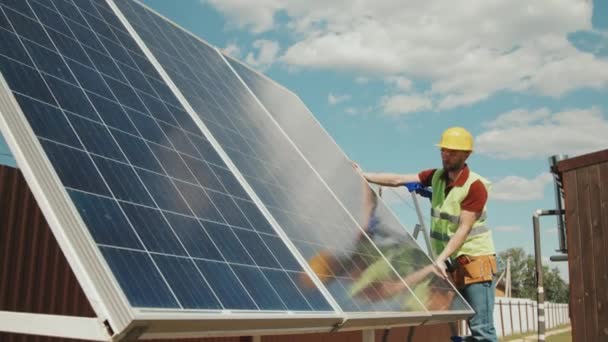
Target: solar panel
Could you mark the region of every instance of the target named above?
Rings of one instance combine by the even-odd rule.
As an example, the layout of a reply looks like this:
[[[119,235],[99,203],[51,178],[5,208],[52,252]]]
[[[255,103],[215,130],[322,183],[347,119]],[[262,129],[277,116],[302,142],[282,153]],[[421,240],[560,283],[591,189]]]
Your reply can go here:
[[[219,51],[138,3],[127,0],[0,0],[0,70],[3,76],[0,94],[0,126],[58,241],[96,313],[121,335],[131,328],[150,337],[202,335],[229,330],[272,329],[332,330],[337,326],[411,325],[438,318],[429,317],[431,294],[443,293],[455,309],[449,313],[471,313],[458,296],[455,301],[453,288],[432,275],[431,263],[384,205],[356,175],[341,152],[296,97],[223,56]],[[286,104],[298,113],[284,116]],[[272,103],[283,96],[286,102]]]
[[[412,316],[426,317],[426,309],[401,279],[351,213],[346,210],[300,152],[235,74],[217,50],[177,27],[139,4],[123,0],[115,2],[122,12],[189,103],[200,119],[219,143],[256,194],[297,249],[311,264],[343,311],[353,313],[388,313],[408,313]],[[399,290],[388,297],[383,294],[384,289],[391,286]]]
[[[300,264],[177,99],[105,1],[19,1],[2,0],[0,10],[0,68],[27,121],[81,219],[131,306],[136,308],[184,310],[220,310],[312,312],[334,313],[333,308],[315,285],[304,287],[296,280],[308,277]]]
[[[387,206],[372,193],[369,187],[353,169],[350,161],[317,121],[305,105],[295,94],[266,77],[254,71],[234,59],[227,57],[227,59],[236,72],[319,173],[353,217],[361,217],[372,216],[371,220],[376,232],[373,239],[388,258],[399,273],[414,289],[418,297],[429,311],[467,311],[471,309],[450,283],[432,272],[427,272],[432,265],[432,261],[419,247],[390,211]]]

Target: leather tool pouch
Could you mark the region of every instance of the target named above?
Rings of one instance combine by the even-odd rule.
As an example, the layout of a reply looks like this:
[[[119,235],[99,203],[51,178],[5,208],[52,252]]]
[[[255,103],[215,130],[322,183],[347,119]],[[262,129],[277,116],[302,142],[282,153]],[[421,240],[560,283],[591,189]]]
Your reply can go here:
[[[465,256],[460,258],[466,258],[465,261],[456,262],[456,269],[452,275],[456,288],[461,288],[467,285],[484,282],[492,281],[494,276],[497,272],[496,260],[494,256],[489,255],[487,256],[479,256],[475,257]]]

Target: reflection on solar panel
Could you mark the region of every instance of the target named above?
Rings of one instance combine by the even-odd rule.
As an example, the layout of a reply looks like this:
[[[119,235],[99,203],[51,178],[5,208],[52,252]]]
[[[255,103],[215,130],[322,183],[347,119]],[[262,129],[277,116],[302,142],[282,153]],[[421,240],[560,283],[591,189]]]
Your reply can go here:
[[[62,248],[98,315],[120,334],[140,320],[149,336],[255,329],[304,329],[328,331],[351,320],[360,326],[418,324],[429,319],[432,300],[441,297],[453,304],[452,319],[471,312],[449,285],[435,278],[429,261],[382,203],[378,203],[369,187],[354,174],[345,158],[296,97],[236,63],[229,64],[218,51],[133,1],[72,0],[0,0],[0,69],[8,87],[0,92],[0,125]],[[239,318],[224,326],[218,321]],[[283,105],[292,106],[290,116]],[[283,96],[286,102],[272,103]]]
[[[43,3],[33,1],[2,3],[2,52],[0,56],[2,71],[28,121],[90,233],[132,306],[151,308],[334,311],[316,288],[304,288],[293,280],[306,276],[302,268],[178,101],[105,2],[55,0]]]
[[[406,286],[401,287],[401,296],[383,296],[379,289],[388,282],[402,282],[353,219],[336,200],[322,181],[277,126],[273,124],[264,110],[235,75],[216,50],[140,6],[129,1],[116,1],[119,7],[191,105],[201,120],[218,141],[248,182],[303,256],[308,259],[324,253],[329,258],[319,259],[320,263],[335,263],[337,266],[322,265],[324,279],[330,292],[344,311],[403,311],[424,312],[425,308],[417,301]],[[359,281],[365,272],[383,268],[383,275],[364,284]],[[332,240],[328,235],[337,237]]]
[[[372,239],[398,272],[411,286],[416,288],[415,293],[428,310],[436,311],[445,310],[469,310],[468,306],[452,286],[433,272],[426,272],[432,264],[431,260],[418,246],[395,218],[383,202],[378,200],[367,184],[361,184],[361,179],[352,168],[351,163],[340,149],[314,118],[300,99],[288,90],[231,58],[226,57],[236,72],[281,127],[311,163],[353,217],[370,217],[369,222],[363,222],[370,232]],[[448,301],[444,298],[454,298]]]

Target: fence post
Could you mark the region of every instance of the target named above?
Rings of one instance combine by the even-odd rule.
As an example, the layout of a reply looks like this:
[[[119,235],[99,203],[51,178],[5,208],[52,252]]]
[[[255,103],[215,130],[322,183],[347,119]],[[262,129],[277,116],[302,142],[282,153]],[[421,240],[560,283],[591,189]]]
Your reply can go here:
[[[551,326],[552,328],[555,327],[555,304],[551,303]]]
[[[557,313],[556,308],[557,310],[557,304],[553,304],[553,312],[554,320],[553,318],[554,326],[554,327],[558,325],[557,322]]]
[[[518,301],[518,309],[519,323],[519,327],[520,333],[521,333],[525,332],[523,330],[521,307],[521,303],[522,302]]]
[[[503,311],[502,304],[502,300],[499,300],[499,305],[500,311],[499,309],[500,314],[501,330],[501,334],[503,338],[505,335],[504,324]]]
[[[551,303],[549,303],[545,302],[545,331],[551,328]]]
[[[530,331],[529,322],[529,311],[528,307],[530,303],[527,300],[525,304],[526,320],[526,332]]]
[[[514,334],[513,316],[512,309],[512,301],[510,298],[509,303],[509,312],[510,320],[511,334]]]
[[[536,303],[537,302],[533,301],[531,303],[531,317],[532,327],[532,331],[536,332],[537,331],[536,316],[537,318],[536,311]]]

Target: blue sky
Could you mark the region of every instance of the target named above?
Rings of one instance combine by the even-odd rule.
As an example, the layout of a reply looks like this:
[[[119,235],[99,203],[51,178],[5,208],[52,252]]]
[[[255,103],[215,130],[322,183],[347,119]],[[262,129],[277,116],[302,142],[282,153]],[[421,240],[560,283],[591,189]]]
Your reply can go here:
[[[490,179],[494,184],[488,209],[498,251],[517,246],[533,253],[531,215],[537,208],[554,208],[553,186],[547,161],[551,154],[564,153],[572,156],[608,148],[608,48],[608,1],[565,0],[542,3],[523,0],[471,0],[464,6],[451,1],[430,0],[425,2],[389,0],[365,1],[210,0],[144,0],[147,5],[209,42],[264,73],[293,91],[300,97],[350,158],[357,161],[364,170],[411,173],[440,166],[439,153],[434,145],[445,128],[455,125],[467,127],[476,137],[476,149],[469,162],[472,169]],[[558,246],[555,219],[547,218],[542,221],[543,254],[547,259]],[[395,196],[386,195],[408,230],[417,221],[410,204],[398,203]],[[6,162],[7,147],[0,142],[0,162]],[[558,267],[567,279],[566,264],[550,264]]]

